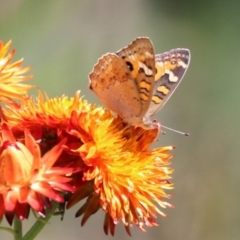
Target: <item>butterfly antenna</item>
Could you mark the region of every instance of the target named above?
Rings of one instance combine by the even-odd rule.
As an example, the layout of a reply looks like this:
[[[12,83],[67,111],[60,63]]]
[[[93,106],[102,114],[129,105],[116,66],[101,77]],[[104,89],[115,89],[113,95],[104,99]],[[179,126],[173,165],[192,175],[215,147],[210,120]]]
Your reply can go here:
[[[190,136],[190,134],[189,133],[185,133],[171,128],[161,125],[161,129],[162,128],[172,131],[176,133],[178,133],[185,136]],[[167,133],[163,132],[161,132],[165,135]]]

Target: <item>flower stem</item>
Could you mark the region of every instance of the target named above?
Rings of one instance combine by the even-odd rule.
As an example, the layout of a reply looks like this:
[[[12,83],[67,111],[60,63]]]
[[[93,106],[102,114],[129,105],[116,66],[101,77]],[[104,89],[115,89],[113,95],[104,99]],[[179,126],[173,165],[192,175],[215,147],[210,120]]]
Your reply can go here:
[[[46,217],[39,217],[35,223],[31,228],[25,235],[21,240],[33,240],[39,233],[44,227],[48,222],[49,220],[56,210],[59,204],[53,201],[52,202],[52,209],[46,212]]]
[[[14,240],[21,240],[22,238],[22,222],[16,215],[14,218],[14,229],[15,233],[14,236]]]

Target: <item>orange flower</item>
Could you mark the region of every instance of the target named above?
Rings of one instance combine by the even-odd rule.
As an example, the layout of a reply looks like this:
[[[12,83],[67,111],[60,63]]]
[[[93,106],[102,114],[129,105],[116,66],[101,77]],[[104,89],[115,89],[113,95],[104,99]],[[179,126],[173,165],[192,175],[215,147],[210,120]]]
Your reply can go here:
[[[5,46],[1,40],[0,43],[0,102],[8,103],[12,103],[12,99],[22,99],[26,96],[27,91],[33,87],[33,85],[28,85],[20,83],[20,82],[28,80],[33,76],[22,76],[22,73],[23,74],[30,70],[30,67],[22,68],[22,65],[23,59],[13,63],[11,63],[11,60],[15,53],[15,50],[12,50],[7,56],[7,53],[10,47],[11,43],[11,41],[9,41]]]
[[[172,170],[167,166],[170,164],[169,159],[173,156],[168,153],[173,147],[150,149],[151,145],[158,135],[157,129],[147,131],[125,125],[120,118],[115,118],[111,112],[87,103],[80,98],[78,92],[70,99],[65,96],[52,99],[44,98],[40,92],[36,100],[30,99],[23,100],[18,107],[6,107],[3,111],[3,118],[12,128],[12,132],[21,139],[21,132],[27,128],[38,141],[42,152],[46,152],[51,147],[58,144],[65,137],[64,156],[56,161],[55,166],[68,166],[81,168],[81,172],[74,176],[74,185],[75,191],[67,205],[68,209],[82,199],[87,198],[86,203],[77,211],[76,216],[83,215],[82,226],[91,215],[101,208],[106,212],[104,227],[105,232],[113,234],[117,221],[122,221],[130,235],[129,227],[134,223],[143,230],[144,225],[149,226],[156,226],[156,213],[165,216],[159,208],[155,206],[154,202],[163,208],[172,206],[163,199],[171,197],[165,193],[165,189],[171,189],[173,185],[168,182]]]
[[[113,236],[116,224],[119,220],[123,222],[129,235],[130,233],[129,227],[135,223],[139,228],[143,230],[144,225],[149,226],[157,225],[156,220],[156,214],[164,215],[159,208],[154,205],[154,202],[163,208],[172,206],[162,199],[171,197],[165,193],[163,189],[171,189],[172,185],[168,181],[172,172],[168,167],[171,156],[168,151],[173,149],[173,147],[168,147],[153,149],[149,149],[150,144],[154,141],[158,133],[157,129],[148,131],[136,129],[132,127],[124,127],[120,119],[114,119],[107,117],[106,119],[97,117],[93,118],[85,117],[85,122],[80,115],[74,114],[71,119],[71,126],[74,130],[74,135],[78,137],[83,141],[83,145],[72,151],[79,153],[83,161],[86,166],[83,170],[82,174],[76,182],[76,191],[68,203],[67,208],[71,207],[81,200],[87,197],[87,201],[79,210],[75,216],[83,215],[82,226],[91,215],[101,208],[106,212],[104,226],[104,230],[106,234],[110,231]],[[80,126],[85,129],[85,139],[82,138]],[[99,112],[96,108],[95,112]]]
[[[67,183],[71,181],[71,178],[65,176],[69,176],[77,170],[72,168],[62,168],[53,166],[62,153],[63,149],[62,145],[66,142],[66,138],[56,145],[42,157],[39,147],[35,140],[26,129],[24,133],[25,141],[25,145],[22,143],[16,140],[12,133],[5,123],[1,128],[0,164],[0,220],[5,212],[10,225],[12,221],[12,216],[11,212],[13,212],[22,220],[28,217],[29,210],[29,206],[34,210],[42,215],[44,215],[46,204],[48,198],[58,202],[63,202],[64,200],[59,191],[74,191],[74,187]]]

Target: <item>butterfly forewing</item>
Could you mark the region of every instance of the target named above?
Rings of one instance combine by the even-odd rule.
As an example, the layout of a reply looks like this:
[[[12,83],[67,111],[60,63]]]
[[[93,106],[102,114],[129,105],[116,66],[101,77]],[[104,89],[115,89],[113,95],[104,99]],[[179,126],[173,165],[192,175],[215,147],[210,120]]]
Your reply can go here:
[[[152,43],[150,39],[145,37],[141,37],[136,39],[130,44],[126,47],[118,51],[117,54],[119,56],[124,60],[130,71],[133,79],[138,87],[139,95],[141,100],[142,108],[140,116],[144,116],[149,108],[153,91],[154,85],[154,77],[156,72],[155,65],[155,60],[154,51]]]
[[[127,122],[131,123],[131,119],[134,119],[135,116],[139,116],[141,112],[141,101],[139,96],[138,89],[125,62],[122,58],[113,53],[108,53],[100,58],[89,75],[90,82],[89,87],[99,98],[108,108],[118,113],[121,118]]]
[[[146,118],[150,117],[158,111],[159,111],[161,107],[165,104],[175,90],[181,81],[188,67],[190,60],[190,51],[187,49],[182,49],[174,49],[168,52],[162,54],[158,54],[155,56],[156,66],[157,71],[155,77],[155,81],[153,93],[150,106],[146,114]]]

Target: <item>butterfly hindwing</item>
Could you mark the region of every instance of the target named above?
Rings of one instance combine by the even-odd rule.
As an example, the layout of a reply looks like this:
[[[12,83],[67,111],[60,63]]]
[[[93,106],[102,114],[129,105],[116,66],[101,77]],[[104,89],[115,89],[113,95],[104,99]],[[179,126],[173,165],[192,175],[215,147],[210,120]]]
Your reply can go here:
[[[184,49],[178,48],[162,54],[158,54],[155,56],[156,62],[156,67],[157,71],[155,77],[155,81],[153,93],[150,106],[146,114],[147,118],[151,117],[155,113],[160,110],[170,97],[180,83],[188,67],[190,60],[190,52],[188,49]]]

